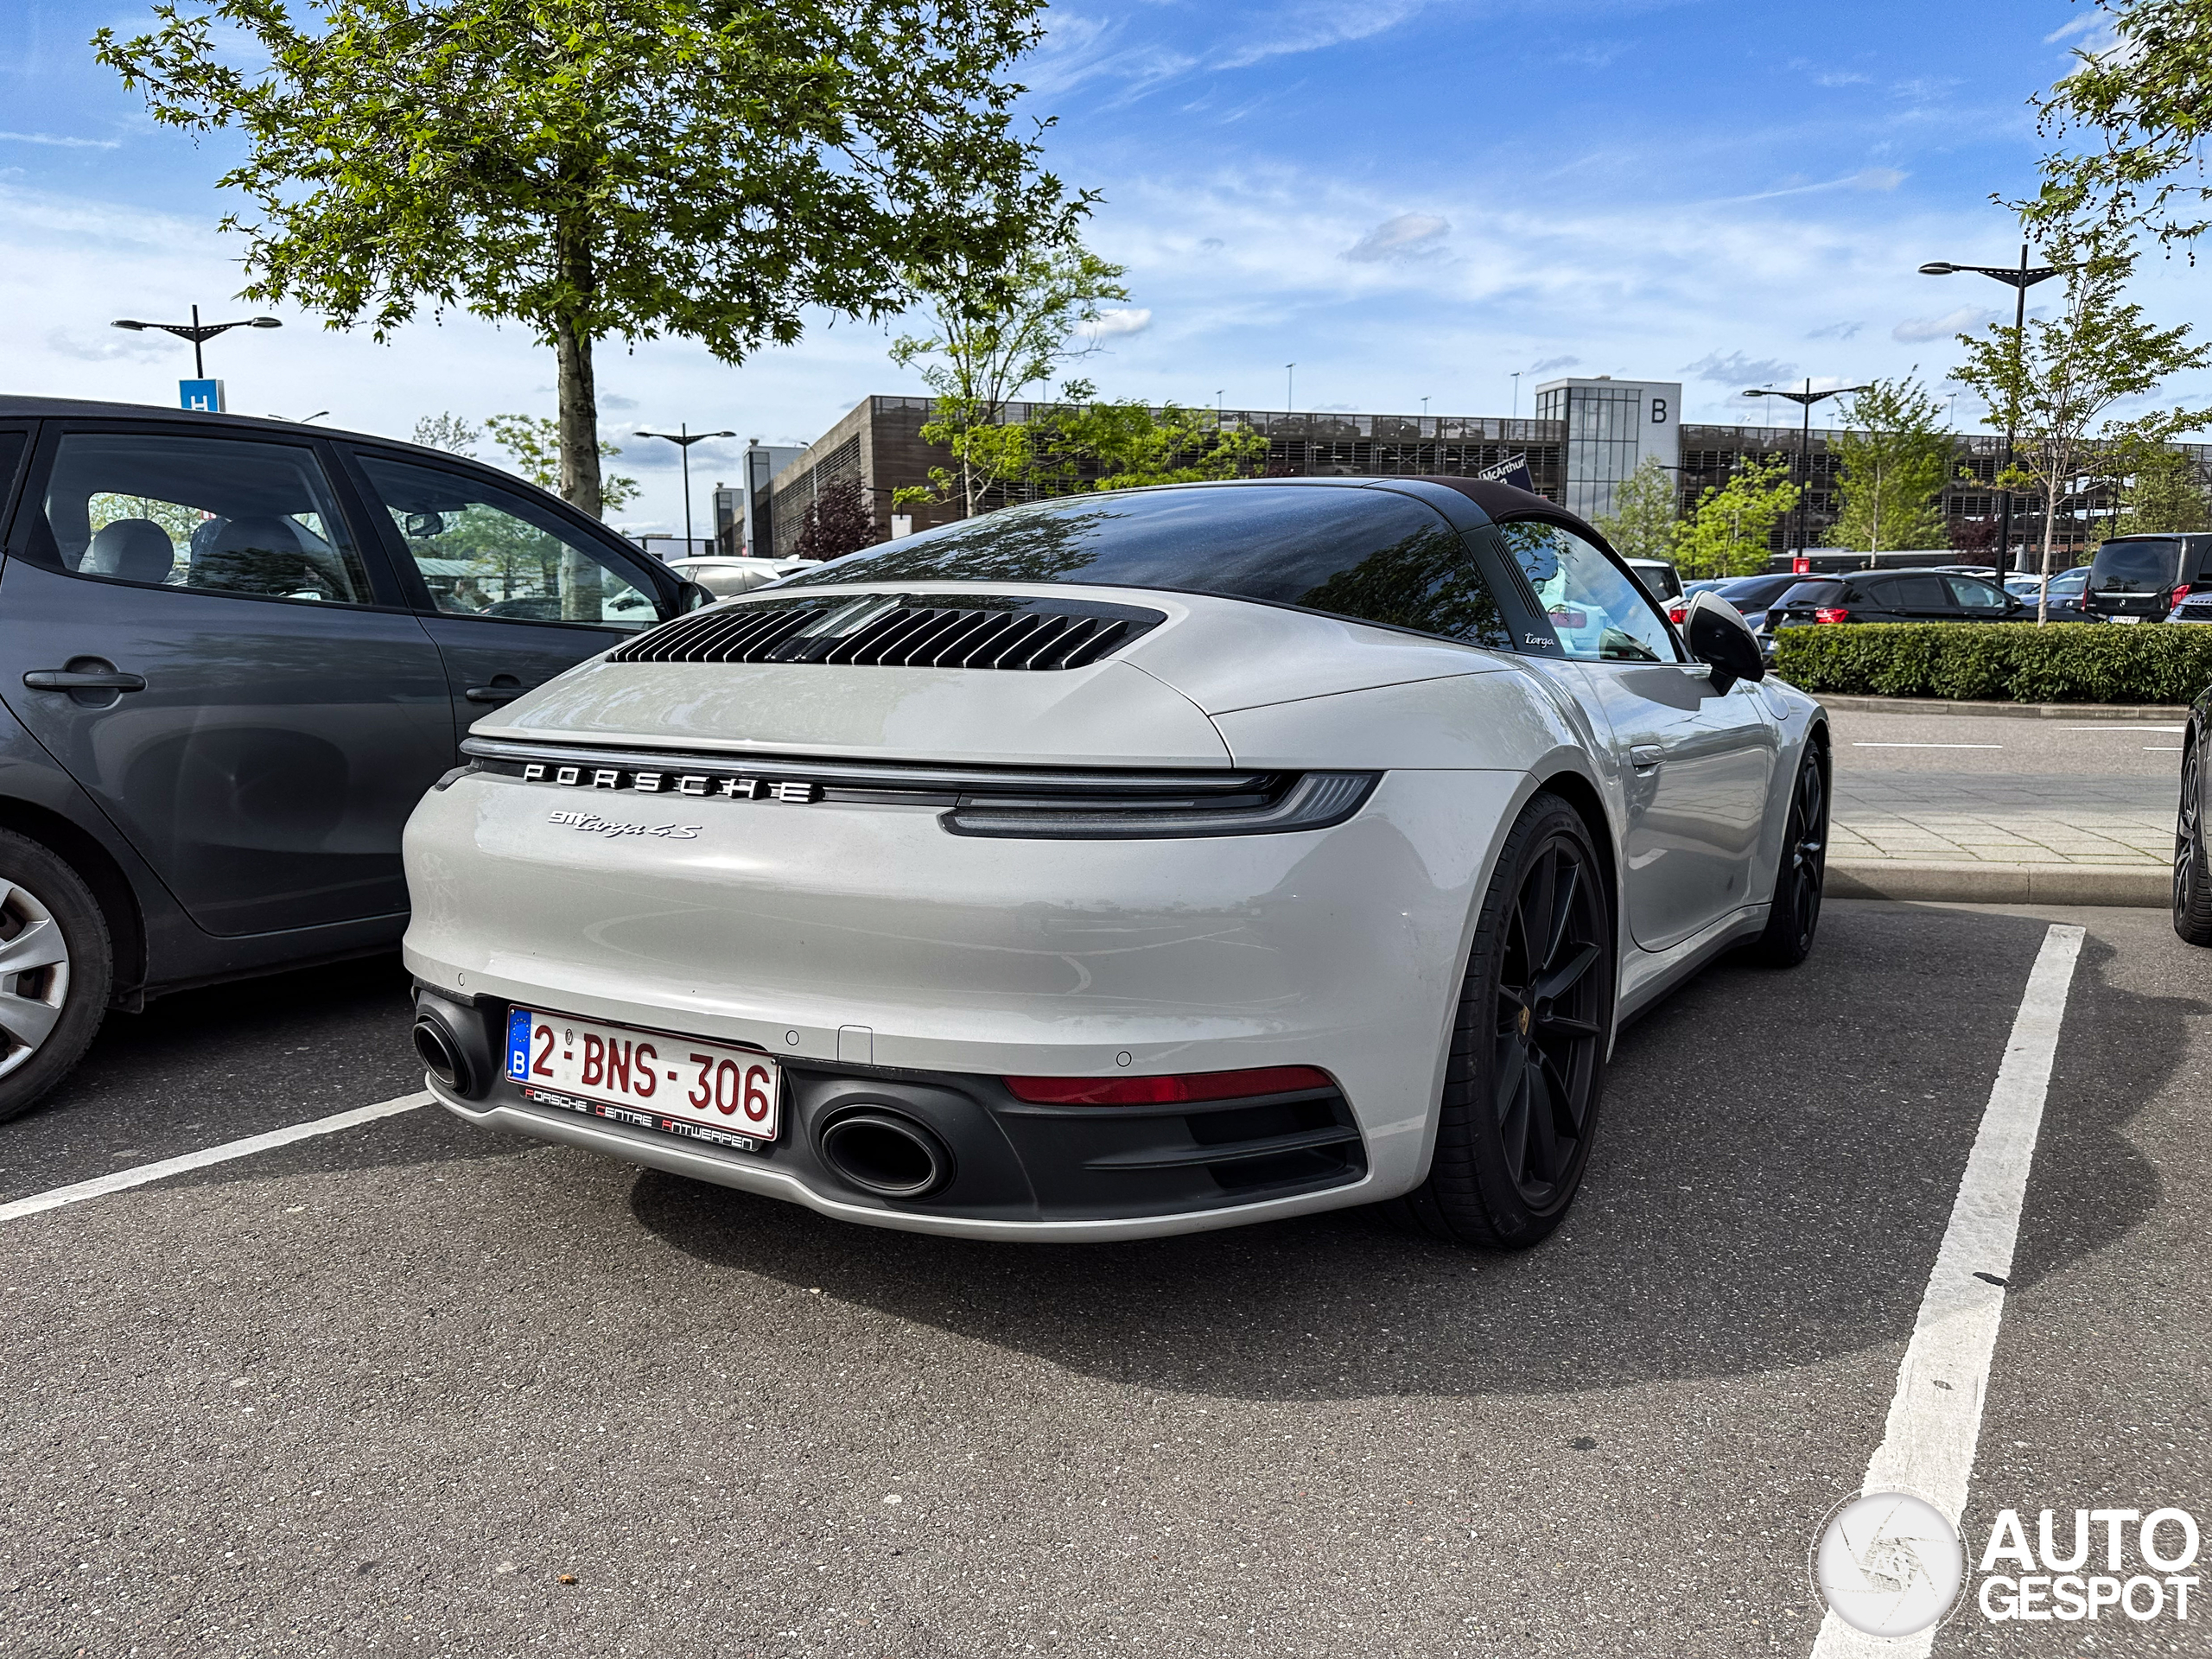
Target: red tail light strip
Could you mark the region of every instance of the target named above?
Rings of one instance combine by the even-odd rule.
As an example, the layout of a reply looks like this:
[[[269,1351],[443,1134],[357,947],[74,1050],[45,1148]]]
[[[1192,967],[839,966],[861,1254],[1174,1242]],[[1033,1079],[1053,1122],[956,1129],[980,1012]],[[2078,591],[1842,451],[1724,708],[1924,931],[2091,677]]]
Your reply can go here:
[[[1208,1102],[1330,1088],[1334,1086],[1326,1073],[1308,1066],[1279,1066],[1194,1074],[1103,1077],[1008,1077],[1003,1082],[1016,1098],[1030,1103],[1111,1105]]]

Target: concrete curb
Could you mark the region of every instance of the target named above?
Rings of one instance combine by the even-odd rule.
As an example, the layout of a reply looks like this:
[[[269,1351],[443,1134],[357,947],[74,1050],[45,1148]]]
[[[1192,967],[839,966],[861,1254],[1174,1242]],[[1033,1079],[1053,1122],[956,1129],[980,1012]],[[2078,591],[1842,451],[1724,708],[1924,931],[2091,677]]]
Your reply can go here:
[[[1847,899],[2167,908],[2171,898],[2171,872],[2159,867],[1863,860],[1828,863],[1824,892],[1830,898]]]
[[[2185,722],[2190,711],[2183,706],[2026,703],[1905,698],[1849,695],[1824,695],[1817,699],[1834,712],[1909,715],[1968,715],[2051,720]]]

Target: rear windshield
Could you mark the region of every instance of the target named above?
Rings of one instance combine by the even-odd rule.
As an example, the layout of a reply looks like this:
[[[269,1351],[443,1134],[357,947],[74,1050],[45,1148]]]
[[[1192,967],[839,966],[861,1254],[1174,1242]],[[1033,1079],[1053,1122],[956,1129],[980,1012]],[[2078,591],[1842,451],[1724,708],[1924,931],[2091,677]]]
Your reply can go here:
[[[1721,597],[1734,604],[1749,601],[1754,604],[1764,604],[1796,587],[1813,585],[1793,575],[1766,575],[1738,579],[1723,583],[1718,590]]]
[[[1408,497],[1377,489],[1302,486],[1164,490],[1075,498],[1003,509],[865,550],[783,582],[782,588],[830,583],[946,581],[1061,583],[1141,588],[1271,601],[1506,650],[1512,641],[1498,604],[1465,540],[1436,511]]]
[[[1832,580],[1803,581],[1789,588],[1776,603],[1775,608],[1796,606],[1827,606],[1846,601],[1850,595],[1844,583]]]
[[[2177,579],[2181,543],[2174,540],[2116,541],[2106,543],[2094,556],[2090,583],[2093,592],[2149,591],[2173,585]]]

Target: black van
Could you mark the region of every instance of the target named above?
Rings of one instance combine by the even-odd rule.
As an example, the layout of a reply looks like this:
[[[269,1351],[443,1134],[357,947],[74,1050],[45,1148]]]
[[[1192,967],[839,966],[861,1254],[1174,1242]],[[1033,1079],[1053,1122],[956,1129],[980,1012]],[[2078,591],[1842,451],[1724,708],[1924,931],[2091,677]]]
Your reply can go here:
[[[2095,554],[2082,603],[2088,613],[2117,622],[2162,621],[2194,585],[2212,582],[2212,533],[2123,536],[2103,543]]]

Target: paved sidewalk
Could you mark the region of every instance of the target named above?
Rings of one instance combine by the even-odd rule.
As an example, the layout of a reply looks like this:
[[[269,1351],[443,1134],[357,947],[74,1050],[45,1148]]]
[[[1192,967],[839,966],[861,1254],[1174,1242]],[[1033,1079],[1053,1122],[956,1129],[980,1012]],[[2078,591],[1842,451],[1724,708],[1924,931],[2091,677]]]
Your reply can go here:
[[[1854,772],[1840,766],[1834,785],[1831,857],[1853,862],[1870,859],[2168,868],[2172,854],[2177,789],[2170,781],[2113,777],[2070,778],[1936,772]]]
[[[1831,889],[1840,896],[1969,901],[2164,906],[2168,900],[2183,722],[2173,719],[2031,720],[1960,712],[1832,708],[1835,748],[1830,858]]]

